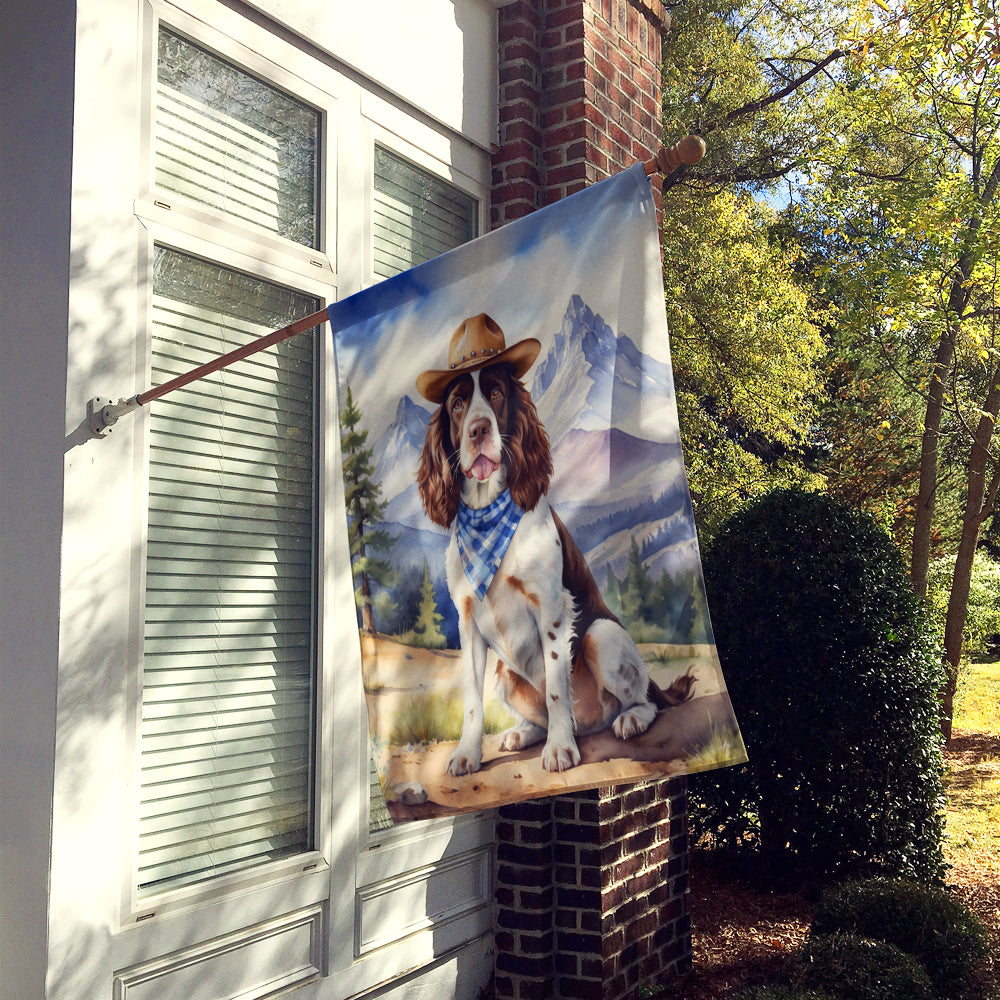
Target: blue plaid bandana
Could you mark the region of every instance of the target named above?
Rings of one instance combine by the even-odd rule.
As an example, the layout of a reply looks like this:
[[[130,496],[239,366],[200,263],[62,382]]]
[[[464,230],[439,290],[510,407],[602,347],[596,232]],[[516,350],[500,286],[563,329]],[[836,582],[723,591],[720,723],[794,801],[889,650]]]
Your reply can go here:
[[[509,490],[505,490],[498,498],[486,507],[475,510],[460,503],[456,524],[456,536],[460,558],[465,574],[479,599],[483,599],[509,545],[524,511],[514,503]]]

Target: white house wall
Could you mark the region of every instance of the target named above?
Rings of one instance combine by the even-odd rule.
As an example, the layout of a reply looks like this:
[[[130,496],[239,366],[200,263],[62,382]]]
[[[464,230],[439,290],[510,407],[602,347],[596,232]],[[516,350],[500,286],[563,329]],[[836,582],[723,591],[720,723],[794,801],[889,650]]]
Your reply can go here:
[[[0,935],[0,989],[5,997],[42,997],[46,960],[47,896],[55,734],[56,671],[58,646],[60,536],[63,516],[63,467],[69,261],[70,177],[72,147],[74,18],[72,7],[58,0],[40,0],[32,4],[11,3],[0,5],[0,175],[3,209],[0,213],[0,567]]]
[[[78,0],[76,13],[62,0],[3,5],[3,252],[2,531],[3,720],[0,732],[3,954],[2,993],[23,1000],[207,1000],[271,996],[284,987],[306,982],[297,996],[336,1000],[376,981],[399,979],[398,996],[473,996],[491,964],[480,855],[456,863],[468,887],[472,934],[447,924],[435,940],[413,934],[414,947],[380,958],[378,932],[369,925],[383,890],[369,889],[356,919],[382,975],[330,968],[324,941],[333,919],[343,924],[355,907],[355,884],[338,887],[335,845],[312,875],[290,870],[267,886],[224,899],[200,923],[179,906],[169,919],[146,928],[125,894],[131,850],[137,647],[137,567],[141,567],[141,533],[134,528],[144,500],[142,416],[128,414],[102,441],[90,437],[85,404],[94,396],[120,397],[143,389],[148,225],[136,215],[141,173],[142,75],[150,7],[139,0]],[[487,0],[352,3],[347,0],[277,0],[255,4],[371,82],[364,93],[388,106],[377,126],[403,136],[406,118],[424,118],[436,131],[440,158],[460,169],[492,140],[495,124],[495,12]],[[341,261],[339,295],[365,284],[362,264]],[[234,11],[219,3],[221,21],[236,23]]]
[[[251,4],[304,37],[419,110],[487,149],[494,141],[497,94],[492,43],[495,33],[495,12],[491,3],[468,0],[368,0],[363,4],[364,18],[357,18],[358,0],[251,0]]]

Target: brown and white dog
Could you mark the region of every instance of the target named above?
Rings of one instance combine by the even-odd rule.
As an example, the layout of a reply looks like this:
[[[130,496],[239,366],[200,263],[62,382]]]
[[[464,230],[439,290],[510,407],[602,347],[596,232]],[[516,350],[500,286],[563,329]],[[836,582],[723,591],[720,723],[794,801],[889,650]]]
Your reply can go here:
[[[530,395],[520,381],[541,350],[539,341],[529,338],[507,348],[501,328],[484,313],[463,322],[451,339],[448,368],[422,373],[416,385],[426,399],[441,404],[429,423],[417,480],[424,507],[432,522],[452,530],[447,556],[447,580],[458,614],[463,663],[464,717],[460,740],[446,767],[452,776],[475,772],[482,766],[483,689],[488,647],[496,653],[499,689],[518,722],[501,736],[500,750],[516,751],[545,739],[540,765],[548,771],[562,771],[581,763],[576,737],[610,727],[622,741],[646,731],[656,714],[647,667],[632,639],[607,607],[580,550],[545,498],[553,467],[548,438]],[[507,545],[489,549],[497,565],[486,569],[477,582],[466,553],[476,540],[460,542],[457,526],[463,515],[473,517],[510,501],[517,521]]]

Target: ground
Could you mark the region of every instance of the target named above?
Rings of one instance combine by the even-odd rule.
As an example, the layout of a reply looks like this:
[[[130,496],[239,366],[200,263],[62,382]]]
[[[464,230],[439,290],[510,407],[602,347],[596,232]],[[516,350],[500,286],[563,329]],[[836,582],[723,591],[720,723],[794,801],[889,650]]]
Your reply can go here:
[[[662,709],[646,731],[627,741],[618,740],[608,729],[577,738],[581,764],[559,774],[541,769],[542,742],[518,752],[499,752],[500,732],[484,737],[482,767],[474,773],[457,777],[447,774],[447,761],[456,748],[463,715],[461,654],[456,650],[423,650],[382,635],[362,637],[364,683],[377,766],[387,775],[383,784],[390,814],[397,823],[489,808],[500,802],[528,799],[548,794],[694,771],[745,759],[741,740],[726,728],[732,712],[713,647],[646,644],[638,647],[649,665],[650,676],[665,691],[680,677],[690,677],[691,700]],[[496,698],[492,652],[486,670],[484,702],[487,714],[502,710]],[[514,722],[509,716],[502,729]]]
[[[695,850],[690,854],[693,969],[680,985],[674,984],[661,995],[664,1000],[725,1000],[741,988],[772,981],[787,955],[807,939],[812,908],[809,891],[778,893],[753,888],[733,877],[711,851]],[[955,817],[950,810],[948,820],[952,842],[947,854],[951,866],[945,883],[980,917],[991,936],[990,955],[979,972],[969,994],[971,1000],[1000,1000],[1000,853],[993,849],[970,849]],[[1000,736],[956,730],[946,752],[950,793],[970,787],[990,789],[1000,775]],[[1000,803],[993,796],[992,809],[986,808],[985,820],[996,825]]]

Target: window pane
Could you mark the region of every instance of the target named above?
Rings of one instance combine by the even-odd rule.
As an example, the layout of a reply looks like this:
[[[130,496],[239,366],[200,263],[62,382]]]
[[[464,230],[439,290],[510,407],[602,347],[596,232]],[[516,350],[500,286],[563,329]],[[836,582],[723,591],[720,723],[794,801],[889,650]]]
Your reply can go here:
[[[376,145],[373,218],[374,244],[374,272],[380,278],[388,278],[475,238],[477,234],[477,201],[463,191],[386,150]],[[389,827],[393,824],[372,762],[370,768],[370,831],[375,832]]]
[[[473,239],[477,234],[477,201],[463,191],[420,169],[385,149],[375,146],[374,248],[374,272],[380,278],[390,277]]]
[[[139,883],[141,894],[191,883],[310,849],[314,697],[315,417],[314,332],[302,334],[175,391],[150,405],[150,469],[142,709]],[[154,267],[152,381],[154,386],[319,308],[311,297],[163,248],[157,248]]]
[[[175,192],[265,230],[310,247],[318,246],[319,112],[161,27],[159,41],[155,131],[155,183],[162,190]]]

